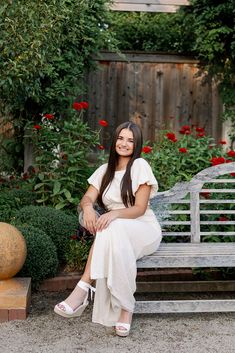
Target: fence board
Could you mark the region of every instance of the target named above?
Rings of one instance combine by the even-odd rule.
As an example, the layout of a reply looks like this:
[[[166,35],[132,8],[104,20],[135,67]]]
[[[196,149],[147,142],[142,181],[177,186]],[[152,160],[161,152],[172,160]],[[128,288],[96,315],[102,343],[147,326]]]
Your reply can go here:
[[[222,125],[220,118],[222,107],[217,88],[212,80],[205,80],[205,76],[198,76],[198,61],[188,57],[182,57],[177,55],[146,53],[126,52],[124,58],[114,53],[104,52],[97,58],[98,70],[90,72],[88,78],[88,99],[91,107],[87,115],[87,120],[92,128],[98,129],[98,119],[104,119],[108,121],[109,127],[102,130],[102,141],[104,145],[108,145],[111,132],[116,126],[125,121],[130,120],[137,122],[142,127],[145,140],[155,141],[159,134],[159,130],[166,129],[171,129],[176,132],[180,130],[180,126],[188,124],[204,127],[207,133],[211,134],[216,139],[221,139]]]

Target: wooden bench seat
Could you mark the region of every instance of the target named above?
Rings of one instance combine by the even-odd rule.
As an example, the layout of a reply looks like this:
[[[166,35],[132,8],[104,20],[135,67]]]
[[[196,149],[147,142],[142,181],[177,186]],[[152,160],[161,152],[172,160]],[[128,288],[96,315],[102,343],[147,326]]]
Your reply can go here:
[[[138,261],[138,267],[143,268],[181,268],[190,267],[194,268],[205,267],[235,267],[235,243],[202,243],[198,244],[186,243],[178,243],[174,244],[170,243],[161,243],[159,250],[151,255],[145,257]]]
[[[227,163],[205,169],[196,175],[190,182],[180,183],[176,184],[172,189],[164,192],[160,192],[154,199],[152,203],[152,207],[157,214],[163,230],[163,240],[159,248],[156,252],[137,261],[137,268],[141,269],[164,268],[206,268],[235,267],[235,177],[230,175],[235,172],[235,163]],[[209,300],[177,300],[137,301],[135,311],[137,313],[190,312],[207,312],[215,311],[219,312],[228,311],[235,312],[235,299]],[[233,289],[235,293],[235,284]]]

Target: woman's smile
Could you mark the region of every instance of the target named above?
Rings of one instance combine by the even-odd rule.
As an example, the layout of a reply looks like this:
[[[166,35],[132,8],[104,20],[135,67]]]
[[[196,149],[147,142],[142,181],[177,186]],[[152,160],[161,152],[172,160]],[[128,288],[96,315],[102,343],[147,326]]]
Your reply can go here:
[[[118,136],[116,143],[116,152],[121,156],[130,156],[133,154],[134,146],[134,140],[132,131],[128,129],[122,129],[119,135]]]

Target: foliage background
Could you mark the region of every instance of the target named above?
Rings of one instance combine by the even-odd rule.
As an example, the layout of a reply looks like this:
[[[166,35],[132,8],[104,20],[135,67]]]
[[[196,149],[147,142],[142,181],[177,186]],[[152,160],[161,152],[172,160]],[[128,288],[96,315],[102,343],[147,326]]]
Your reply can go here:
[[[14,140],[6,141],[0,140],[0,144],[8,155],[14,156],[15,167],[22,169],[24,125],[28,121],[38,122],[42,118],[39,114],[56,112],[69,119],[71,113],[68,109],[76,97],[86,91],[83,79],[85,73],[92,64],[92,56],[104,47],[111,48],[111,44],[116,42],[110,39],[112,34],[104,30],[109,17],[108,6],[109,0],[46,0],[42,1],[34,0],[6,1],[0,0],[0,115],[13,123],[14,131]]]

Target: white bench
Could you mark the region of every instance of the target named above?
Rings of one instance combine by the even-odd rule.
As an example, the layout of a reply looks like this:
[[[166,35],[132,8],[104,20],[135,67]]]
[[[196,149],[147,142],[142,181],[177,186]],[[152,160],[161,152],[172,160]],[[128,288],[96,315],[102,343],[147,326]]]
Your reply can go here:
[[[188,268],[235,267],[235,177],[230,176],[230,173],[235,173],[235,162],[210,167],[197,174],[190,182],[178,183],[171,189],[164,192],[160,192],[154,200],[153,204],[162,219],[160,221],[163,231],[163,241],[158,249],[154,254],[144,257],[137,262],[137,268],[147,269],[158,268]],[[135,313],[194,312],[235,312],[235,299],[227,299],[217,300],[213,299],[199,300],[178,300],[136,301]],[[233,237],[233,242],[208,242],[210,236],[216,236],[223,240],[223,237]],[[168,237],[175,237],[175,242],[164,242]],[[232,288],[235,292],[235,281]],[[176,218],[181,216],[181,221]],[[182,220],[183,216],[186,220]]]

